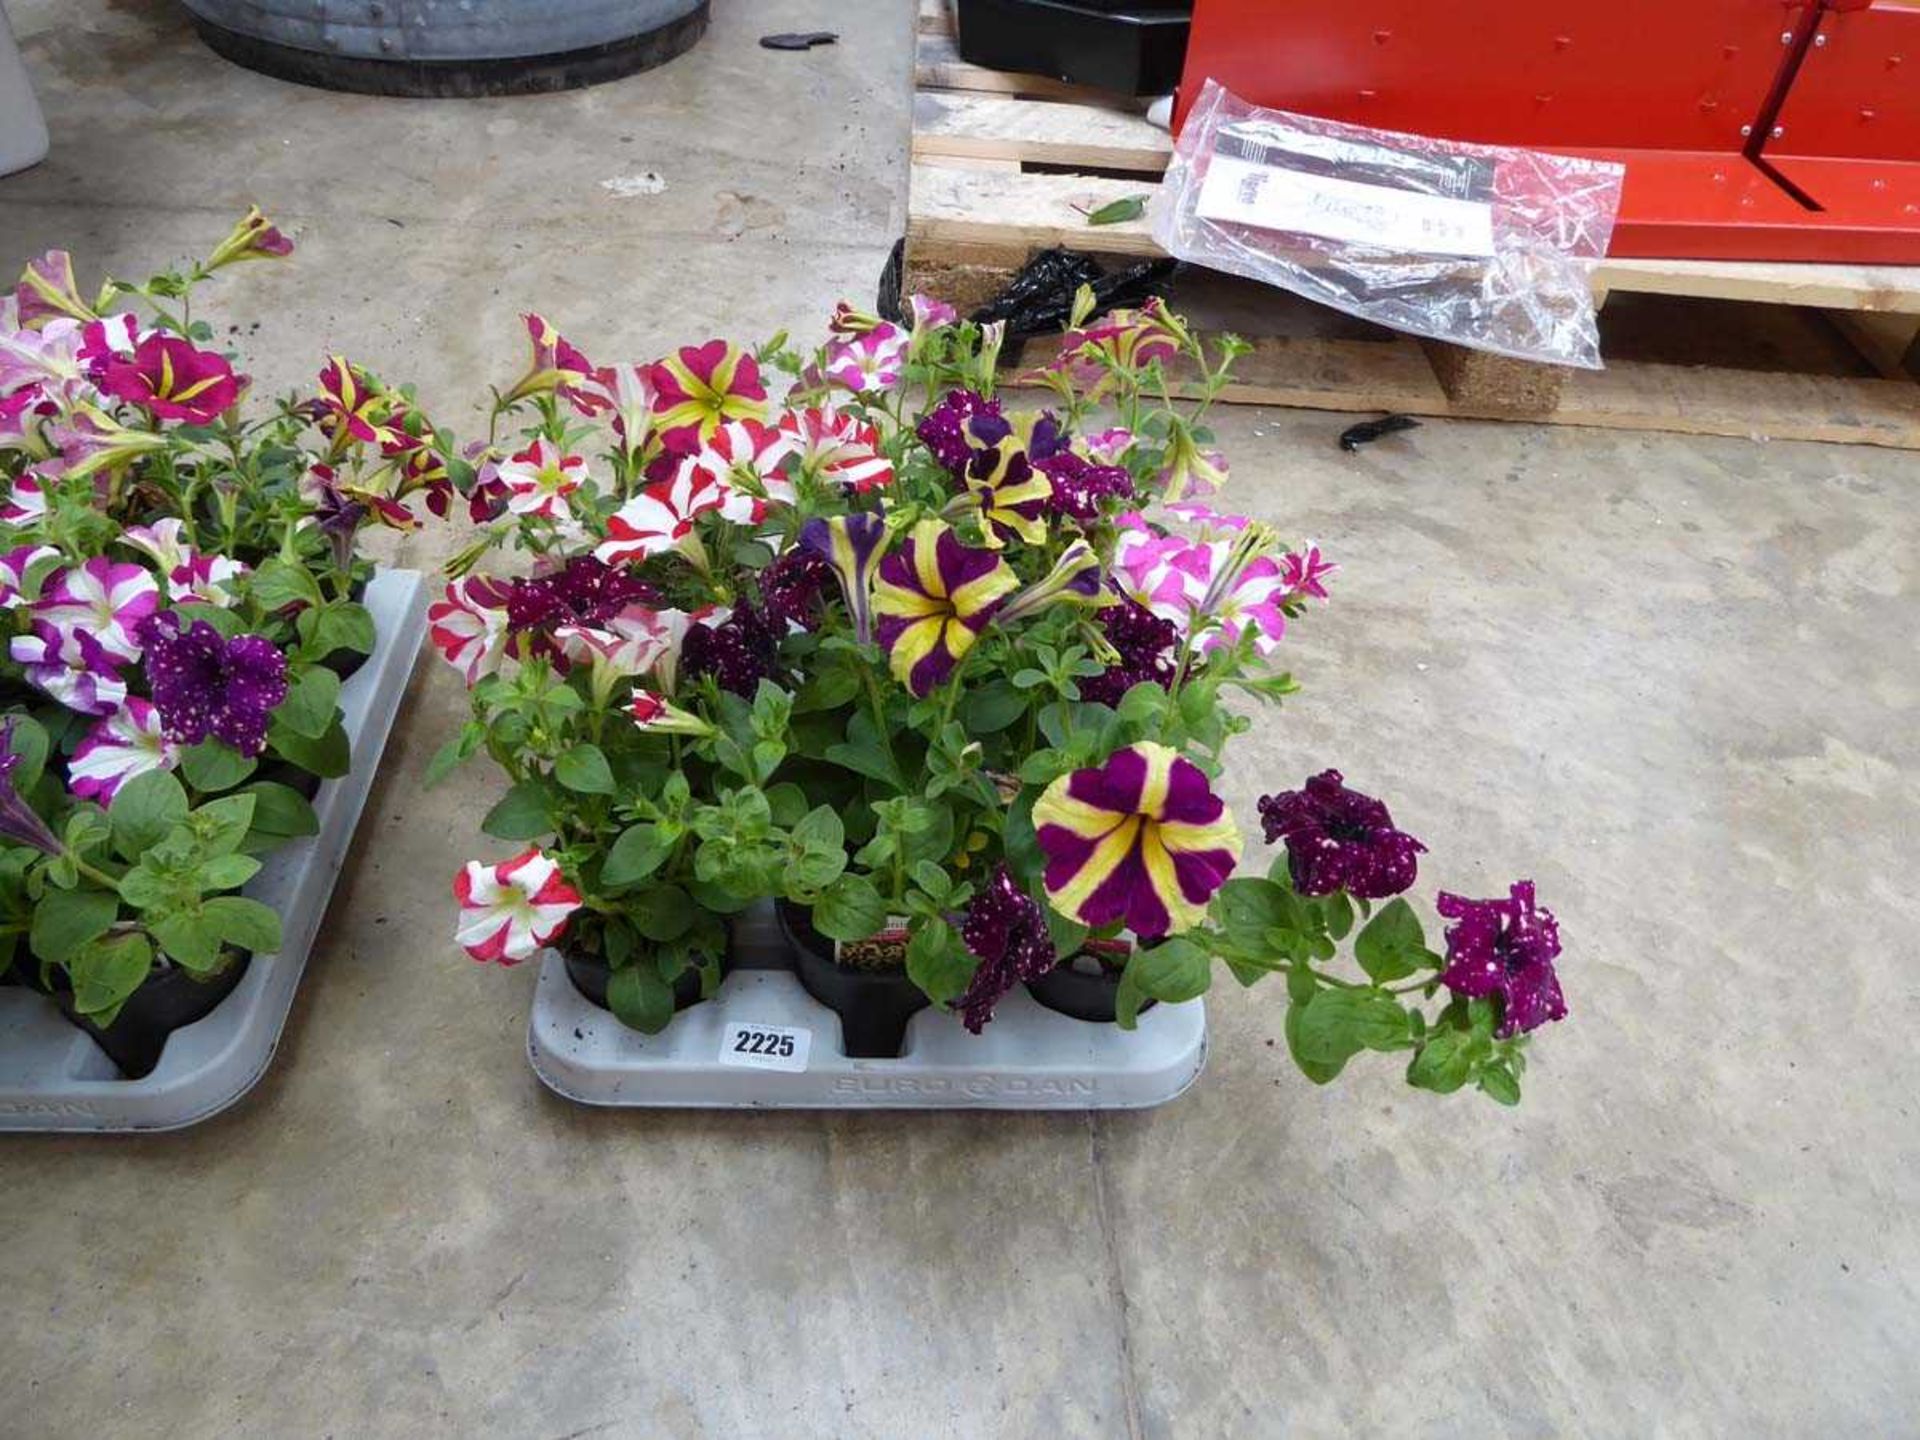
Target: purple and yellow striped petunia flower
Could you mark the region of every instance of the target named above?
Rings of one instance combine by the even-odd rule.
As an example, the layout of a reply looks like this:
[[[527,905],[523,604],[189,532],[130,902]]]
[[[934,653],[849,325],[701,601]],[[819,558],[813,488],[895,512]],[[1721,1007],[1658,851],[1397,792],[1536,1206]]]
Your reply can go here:
[[[800,531],[800,546],[824,558],[833,568],[844,593],[856,640],[863,645],[872,639],[871,594],[874,573],[885,550],[886,528],[880,515],[858,512],[834,517],[809,519]]]
[[[948,524],[929,518],[916,524],[905,545],[882,561],[875,593],[879,643],[888,650],[891,673],[917,695],[925,696],[947,676],[973,645],[1004,599],[1020,585],[1014,572],[995,551],[964,545]]]
[[[1043,880],[1050,901],[1061,914],[1095,929],[1119,923],[1145,941],[1192,928],[1203,919],[1212,896],[1231,875],[1241,853],[1242,838],[1224,802],[1213,794],[1205,773],[1164,744],[1142,742],[1115,752],[1101,765],[1075,771],[1051,783],[1032,810],[1038,842],[1047,859]]]

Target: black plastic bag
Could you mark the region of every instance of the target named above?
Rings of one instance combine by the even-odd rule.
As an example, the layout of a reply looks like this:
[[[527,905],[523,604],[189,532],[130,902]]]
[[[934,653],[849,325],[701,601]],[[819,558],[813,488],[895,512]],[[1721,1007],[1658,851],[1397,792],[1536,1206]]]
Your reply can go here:
[[[1108,273],[1090,255],[1057,247],[1035,255],[996,298],[969,316],[975,323],[1006,322],[1008,342],[1065,330],[1070,319],[1076,294],[1083,283],[1092,287],[1096,303],[1089,320],[1117,308],[1136,306],[1165,287],[1180,268],[1180,262],[1169,258],[1146,261]]]

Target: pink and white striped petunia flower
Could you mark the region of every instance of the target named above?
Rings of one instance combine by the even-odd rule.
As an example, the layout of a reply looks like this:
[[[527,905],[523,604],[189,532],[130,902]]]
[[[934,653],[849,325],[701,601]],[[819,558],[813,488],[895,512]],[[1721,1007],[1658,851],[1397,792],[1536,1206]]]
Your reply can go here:
[[[15,524],[30,522],[44,516],[48,508],[46,489],[41,478],[30,470],[15,477],[4,501],[0,501],[0,521]]]
[[[1238,644],[1243,635],[1250,635],[1256,652],[1269,657],[1279,646],[1285,634],[1286,618],[1282,605],[1290,593],[1279,562],[1270,556],[1259,556],[1247,562],[1237,575],[1223,576],[1211,601],[1203,601],[1212,624],[1198,637],[1195,647],[1203,653]],[[1224,568],[1232,562],[1223,554],[1218,562]]]
[[[1316,598],[1324,602],[1331,599],[1323,582],[1339,570],[1339,564],[1324,560],[1317,544],[1309,541],[1302,551],[1286,553],[1281,560],[1283,580],[1291,599]]]
[[[892,389],[901,382],[909,339],[897,326],[884,322],[869,331],[829,345],[825,352],[824,375],[826,380],[856,393],[878,393]]]
[[[469,690],[483,677],[499,672],[504,660],[508,628],[507,603],[510,587],[483,576],[469,575],[447,586],[443,598],[430,605],[428,613],[430,639],[450,665],[461,673]]]
[[[455,938],[474,960],[513,966],[560,937],[570,916],[582,904],[582,896],[566,882],[557,863],[533,847],[505,862],[491,866],[471,860],[455,878],[454,891],[462,910]]]
[[[892,463],[881,453],[878,427],[828,406],[785,411],[779,422],[780,429],[791,437],[804,475],[826,482],[847,486],[859,494],[891,484],[894,473]]]
[[[122,533],[123,540],[153,558],[160,568],[164,584],[164,599],[171,604],[198,601],[226,609],[231,606],[235,598],[228,588],[229,583],[249,574],[249,567],[226,556],[200,554],[181,540],[185,525],[178,517],[166,517],[149,526],[130,526]]]
[[[165,737],[158,709],[148,700],[130,696],[116,713],[97,721],[76,749],[69,764],[70,790],[77,796],[108,806],[121,785],[135,776],[151,770],[176,768],[180,758],[179,748]]]
[[[558,521],[571,515],[566,498],[579,488],[585,476],[587,462],[584,457],[566,454],[546,436],[540,436],[526,449],[498,465],[496,475],[506,494],[508,511],[517,515]]]
[[[159,585],[148,570],[138,565],[117,563],[98,555],[78,566],[60,570],[50,576],[33,608],[34,621],[64,632],[85,631],[105,653],[125,662],[139,659],[143,649],[135,634],[140,623],[160,607]]]
[[[682,464],[670,479],[645,486],[607,520],[607,539],[594,550],[596,558],[607,564],[623,564],[679,548],[698,564],[704,564],[705,553],[693,524],[703,514],[723,509],[731,497],[731,487],[705,467]]]
[[[62,553],[52,545],[20,546],[0,555],[0,609],[12,610],[29,603],[37,596],[40,585],[33,583],[36,570],[41,581],[50,573],[49,562],[58,562]]]
[[[26,679],[68,708],[82,714],[109,715],[119,709],[129,696],[116,661],[85,628],[64,630],[38,623],[31,634],[14,636],[10,643],[11,658],[25,667]]]

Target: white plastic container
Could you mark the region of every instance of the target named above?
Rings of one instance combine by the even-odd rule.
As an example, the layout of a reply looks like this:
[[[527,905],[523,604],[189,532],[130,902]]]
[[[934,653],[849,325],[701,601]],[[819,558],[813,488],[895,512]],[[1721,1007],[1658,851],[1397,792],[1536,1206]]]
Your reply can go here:
[[[353,755],[349,775],[322,784],[314,800],[319,833],[275,851],[242,893],[275,908],[282,917],[284,948],[276,954],[255,956],[235,991],[203,1019],[170,1034],[157,1068],[139,1080],[124,1079],[89,1037],[67,1022],[47,998],[21,987],[0,988],[0,1131],[136,1131],[176,1129],[203,1121],[240,1099],[261,1078],[270,1062],[388,737],[426,628],[424,579],[418,572],[381,570],[368,586],[364,601],[375,622],[378,642],[372,657],[343,685],[340,701]]]
[[[1208,1040],[1203,1000],[1154,1006],[1141,1015],[1136,1031],[1077,1020],[1044,1008],[1020,989],[1003,999],[981,1036],[970,1035],[954,1015],[928,1007],[910,1019],[902,1055],[895,1059],[850,1059],[841,1051],[839,1016],[810,996],[782,959],[782,942],[770,908],[749,912],[734,929],[734,967],[712,999],[689,1007],[656,1037],[638,1034],[578,994],[557,952],[543,952],[528,1038],[529,1062],[542,1081],[565,1098],[595,1106],[726,1108],[943,1108],[1085,1110],[1147,1108],[1172,1100],[1194,1082],[1204,1065]]]
[[[30,167],[45,158],[49,149],[49,135],[4,9],[0,5],[0,177]]]

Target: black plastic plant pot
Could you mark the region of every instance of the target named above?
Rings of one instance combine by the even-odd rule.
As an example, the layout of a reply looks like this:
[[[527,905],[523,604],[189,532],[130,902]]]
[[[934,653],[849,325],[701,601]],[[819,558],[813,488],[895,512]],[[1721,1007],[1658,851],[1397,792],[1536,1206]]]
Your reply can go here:
[[[658,66],[690,49],[708,27],[708,0],[471,0],[453,4],[312,5],[317,21],[290,4],[263,4],[256,0],[184,0],[203,41],[225,58],[275,78],[328,89],[377,95],[446,98],[543,93],[602,83]]]
[[[1181,76],[1191,23],[1191,3],[1130,3],[1126,0],[957,0],[957,23],[960,55],[965,62],[987,68],[1043,75],[1069,82],[1140,96],[1172,93]]]
[[[793,954],[795,972],[810,995],[840,1016],[844,1054],[855,1059],[898,1058],[911,1017],[931,1002],[902,970],[883,970],[843,965],[836,960],[833,942],[815,931],[808,910],[781,900],[776,907],[782,931]]]
[[[601,958],[566,952],[564,957],[567,974],[577,992],[598,1008],[610,1010],[608,991],[612,972],[609,963]],[[675,1012],[683,1011],[702,1001],[700,969],[690,967],[677,976],[672,986]],[[722,979],[732,968],[730,957],[723,955],[720,961]]]
[[[1117,1019],[1117,996],[1122,968],[1082,951],[1062,962],[1044,975],[1026,984],[1029,994],[1044,1007],[1069,1017],[1088,1022],[1113,1024]],[[1149,998],[1139,1007],[1143,1012],[1159,1002]]]
[[[343,682],[349,679],[361,669],[371,657],[363,652],[341,647],[331,651],[319,660],[318,665],[336,674]]]
[[[103,1028],[74,1009],[72,989],[60,977],[50,993],[67,1019],[91,1037],[128,1079],[142,1079],[157,1067],[170,1034],[207,1016],[236,989],[251,963],[251,953],[243,953],[223,971],[203,981],[175,965],[157,970],[131,994],[111,1024]]]

